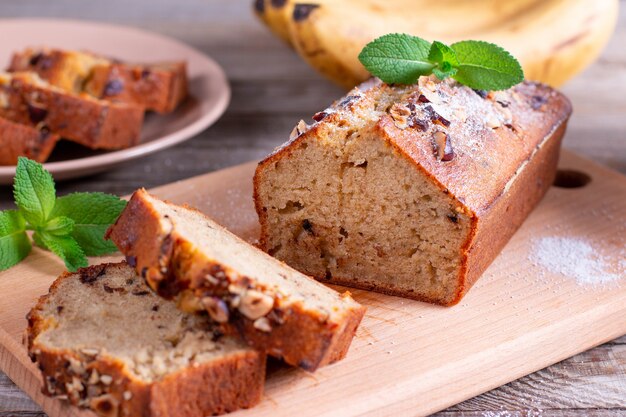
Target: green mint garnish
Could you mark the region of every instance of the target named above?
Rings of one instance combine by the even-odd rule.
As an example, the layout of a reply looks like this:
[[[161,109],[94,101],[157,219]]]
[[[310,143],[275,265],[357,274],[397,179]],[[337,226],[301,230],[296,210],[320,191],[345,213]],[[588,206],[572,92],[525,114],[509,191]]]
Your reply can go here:
[[[370,73],[387,83],[414,84],[420,76],[433,74],[442,79],[450,77],[471,88],[482,90],[504,90],[523,81],[524,75],[520,64],[512,55],[499,46],[486,42],[469,40],[447,45],[439,41],[429,42],[418,37],[405,34],[388,34],[376,39],[365,46],[358,57],[361,62]]]
[[[44,169],[42,165],[26,158],[20,157],[18,161],[14,183],[14,194],[15,202],[24,218],[30,223],[37,226],[45,224],[51,211],[54,207],[56,197],[55,185],[51,175]]]
[[[487,42],[479,41],[461,41],[451,45],[459,61],[458,70],[454,78],[461,83],[471,88],[485,90],[503,90],[521,82],[524,78],[524,74],[520,64],[509,52],[498,46]]]
[[[73,220],[74,226],[71,235],[79,244],[87,256],[99,256],[114,252],[117,250],[114,244],[103,237],[108,228],[117,218],[126,205],[126,201],[122,200],[115,196],[102,193],[74,193],[57,199],[52,216],[65,216]]]
[[[17,210],[8,210],[0,212],[0,270],[8,268],[18,263],[26,257],[31,250],[31,244],[26,233],[26,224],[22,215]]]
[[[413,84],[420,76],[431,74],[435,65],[427,58],[432,44],[420,38],[404,34],[389,34],[378,38],[367,45],[360,53],[359,59],[371,73],[387,83]]]
[[[17,164],[14,186],[14,196],[18,210],[0,211],[0,270],[8,269],[23,260],[31,250],[31,243],[26,230],[33,230],[32,238],[36,245],[53,252],[63,260],[68,270],[73,271],[88,265],[87,256],[97,256],[115,252],[116,248],[112,243],[104,240],[104,232],[114,222],[126,205],[125,201],[115,196],[102,193],[77,193],[57,198],[53,177],[40,164],[26,158],[20,157]]]

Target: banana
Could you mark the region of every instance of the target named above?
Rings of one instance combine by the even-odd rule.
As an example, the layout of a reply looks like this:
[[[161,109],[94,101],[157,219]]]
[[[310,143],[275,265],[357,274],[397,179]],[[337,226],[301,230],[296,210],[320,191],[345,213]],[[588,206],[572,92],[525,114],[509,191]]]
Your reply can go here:
[[[341,85],[349,88],[370,77],[357,58],[363,46],[376,37],[389,33],[400,32],[409,33],[430,40],[436,39],[448,43],[466,39],[479,39],[499,44],[519,59],[528,79],[544,82],[553,86],[560,86],[585,68],[596,59],[612,33],[617,20],[618,0],[437,0],[313,0],[309,3],[302,3],[292,0],[265,0],[266,3],[280,4],[280,7],[266,7],[267,23],[274,32],[279,33],[291,44],[302,58],[324,75]]]
[[[291,2],[283,0],[254,0],[254,10],[256,14],[270,29],[273,33],[291,46],[291,40],[289,32],[289,18],[292,12],[294,4]]]

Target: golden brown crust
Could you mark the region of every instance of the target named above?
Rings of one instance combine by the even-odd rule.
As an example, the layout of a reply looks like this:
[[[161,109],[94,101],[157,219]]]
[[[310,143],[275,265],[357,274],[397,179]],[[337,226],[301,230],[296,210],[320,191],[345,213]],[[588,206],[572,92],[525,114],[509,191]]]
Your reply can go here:
[[[135,145],[139,142],[143,118],[143,109],[137,106],[91,99],[64,92],[58,89],[39,85],[17,72],[8,83],[0,86],[0,91],[7,97],[7,106],[0,107],[0,116],[15,122],[33,126],[44,126],[54,133],[93,149],[116,149],[125,148]]]
[[[3,150],[0,153],[0,165],[13,165],[17,164],[18,157],[23,156],[38,162],[45,162],[48,158],[54,147],[60,138],[59,136],[46,130],[39,130],[29,126],[18,124],[2,118],[0,118],[0,146]]]
[[[264,382],[266,362],[265,355],[252,350],[247,350],[220,360],[188,367],[152,383],[146,383],[129,372],[126,365],[120,360],[109,356],[104,352],[60,350],[37,344],[37,336],[54,324],[41,315],[47,299],[56,291],[63,280],[72,279],[76,274],[64,273],[51,286],[48,294],[41,297],[28,315],[28,327],[26,333],[26,342],[31,359],[38,364],[43,376],[43,393],[69,402],[73,405],[92,409],[102,417],[201,417],[220,414],[256,405],[261,399]],[[117,267],[123,264],[103,264],[81,269],[76,273],[95,277],[108,267]],[[102,380],[103,375],[110,376],[112,382]]]
[[[175,230],[169,231],[163,230],[163,217],[145,198],[146,190],[138,190],[131,198],[126,208],[115,223],[108,231],[106,237],[113,241],[136,269],[160,295],[173,298],[184,290],[196,300],[209,296],[225,298],[231,295],[225,288],[230,283],[248,280],[215,259],[210,259],[201,251],[188,249],[190,245]],[[340,321],[330,321],[327,314],[305,310],[297,303],[282,305],[280,299],[275,299],[272,310],[267,316],[271,324],[271,331],[263,331],[254,326],[254,321],[235,310],[230,312],[231,321],[246,341],[256,348],[282,359],[287,363],[313,371],[319,367],[344,357],[365,311],[363,307],[355,303],[342,317]],[[209,284],[206,275],[221,277],[221,283],[216,285]],[[259,250],[251,246],[249,250]],[[261,291],[264,289],[249,287]]]
[[[483,101],[510,120],[494,128],[489,128],[485,124],[468,127],[464,122],[452,119],[446,130],[453,142],[465,147],[450,161],[443,163],[433,156],[429,130],[405,129],[398,126],[389,114],[382,115],[374,127],[379,137],[394,149],[394,154],[407,159],[442,191],[454,199],[471,221],[470,233],[461,248],[462,264],[453,298],[441,299],[427,299],[414,293],[377,283],[359,281],[352,277],[344,277],[334,273],[331,282],[444,305],[453,305],[459,302],[484,271],[550,187],[555,173],[561,141],[571,110],[571,104],[563,95],[545,85],[525,81],[504,94],[472,91],[466,87],[453,87],[448,83],[441,83],[438,87],[440,97],[457,95],[456,100],[466,103],[466,112],[485,107]],[[267,251],[270,231],[268,217],[260,197],[263,173],[279,161],[287,160],[293,151],[299,147],[301,142],[314,139],[322,129],[337,122],[337,115],[331,114],[312,126],[302,134],[288,142],[259,163],[254,178],[254,199],[261,226],[260,246]],[[358,101],[370,100],[368,90],[389,95],[395,87],[371,81],[347,94],[343,101],[355,93]],[[423,98],[424,88],[414,86],[415,94],[402,96],[408,100]],[[471,140],[480,145],[476,151],[462,142]],[[315,277],[324,282],[325,277]]]

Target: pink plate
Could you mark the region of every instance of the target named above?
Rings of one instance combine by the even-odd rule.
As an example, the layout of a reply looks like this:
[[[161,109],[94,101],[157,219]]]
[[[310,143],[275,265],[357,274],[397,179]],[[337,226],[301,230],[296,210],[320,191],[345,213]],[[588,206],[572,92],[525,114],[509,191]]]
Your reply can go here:
[[[161,35],[133,28],[85,21],[46,19],[0,19],[0,67],[7,65],[13,52],[29,46],[43,46],[67,49],[87,50],[115,58],[136,62],[187,60],[191,96],[174,112],[167,115],[147,114],[142,132],[140,144],[128,149],[116,151],[93,151],[64,141],[58,146],[45,166],[57,180],[72,178],[104,171],[117,164],[159,151],[189,139],[215,122],[224,113],[230,98],[230,89],[223,71],[213,60],[197,50],[180,42]],[[15,166],[0,166],[0,184],[11,184],[14,174]]]

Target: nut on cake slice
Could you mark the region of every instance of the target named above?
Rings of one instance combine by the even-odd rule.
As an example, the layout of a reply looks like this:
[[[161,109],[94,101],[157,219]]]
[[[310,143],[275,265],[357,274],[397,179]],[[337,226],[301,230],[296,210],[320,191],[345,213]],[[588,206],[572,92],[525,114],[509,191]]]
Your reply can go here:
[[[37,363],[43,375],[43,394],[67,401],[76,406],[91,409],[101,417],[160,417],[164,416],[197,417],[219,414],[253,406],[260,401],[264,384],[266,355],[251,348],[237,338],[225,335],[206,317],[184,313],[172,302],[157,296],[127,263],[97,265],[60,276],[28,315],[27,343],[30,357]]]
[[[256,209],[261,222],[261,248],[300,271],[328,283],[351,286],[446,305],[458,303],[489,265],[550,187],[555,175],[561,142],[572,107],[566,97],[546,85],[524,82],[506,91],[490,92],[473,90],[450,79],[441,82],[434,76],[422,76],[416,85],[389,85],[373,79],[355,88],[329,108],[314,115],[312,126],[302,122],[295,128],[289,141],[259,163],[254,180]]]
[[[365,311],[348,293],[342,295],[291,268],[237,237],[198,211],[161,201],[141,189],[134,193],[125,209],[107,234],[151,287],[164,297],[176,297],[179,306],[186,311],[206,311],[215,321],[233,324],[249,344],[289,363],[311,371],[344,357]]]

